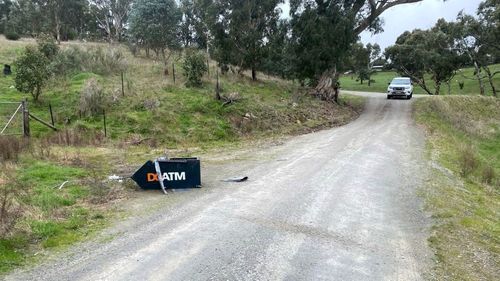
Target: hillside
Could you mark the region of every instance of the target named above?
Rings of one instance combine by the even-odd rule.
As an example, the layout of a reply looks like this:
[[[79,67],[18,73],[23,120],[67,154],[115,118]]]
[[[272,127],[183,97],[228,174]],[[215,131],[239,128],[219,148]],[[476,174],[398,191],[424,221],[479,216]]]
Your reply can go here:
[[[361,85],[357,78],[356,74],[342,76],[340,80],[342,89],[349,90],[371,92],[380,92],[385,93],[387,90],[388,83],[395,77],[401,76],[393,71],[383,71],[379,72],[375,72],[372,77],[375,82],[369,86],[366,80]],[[473,68],[465,68],[455,76],[450,84],[451,95],[475,95],[479,93],[479,86],[477,81],[469,79],[467,78],[474,77],[474,72]],[[484,79],[485,91],[486,95],[492,95],[490,86],[487,79]],[[415,84],[414,89],[414,94],[423,94],[428,95],[425,91]],[[442,84],[441,89],[441,95],[448,95],[448,87],[446,84]],[[500,76],[496,75],[493,79],[497,89],[500,87]],[[500,70],[500,64],[491,66],[492,73]],[[430,79],[426,79],[430,89],[433,89],[434,84]],[[460,89],[459,83],[464,82],[463,89]]]
[[[494,280],[498,276],[500,245],[499,241],[500,183],[500,100],[492,97],[470,96],[445,96],[419,99],[415,101],[415,115],[417,122],[427,131],[427,144],[431,166],[430,179],[421,192],[426,200],[426,207],[432,214],[434,224],[429,241],[436,253],[436,280]]]
[[[1,136],[0,199],[11,204],[1,211],[2,225],[0,232],[0,273],[42,258],[49,249],[60,249],[91,236],[95,231],[105,226],[118,213],[114,210],[116,203],[125,198],[138,196],[133,183],[110,182],[107,177],[113,174],[127,176],[146,161],[167,153],[171,156],[198,155],[207,150],[245,146],[255,140],[313,131],[321,128],[342,125],[356,118],[363,108],[363,99],[343,96],[340,105],[320,101],[311,97],[295,84],[259,74],[257,82],[251,82],[246,73],[242,76],[231,72],[220,76],[222,95],[237,97],[237,101],[226,105],[215,98],[216,62],[210,62],[210,75],[205,74],[202,88],[186,88],[182,74],[182,59],[175,55],[176,80],[174,84],[171,64],[167,76],[163,64],[140,54],[135,58],[126,47],[92,43],[70,42],[62,44],[61,50],[74,66],[59,63],[59,67],[68,67],[69,71],[52,79],[45,88],[38,102],[33,102],[31,96],[18,92],[14,86],[14,76],[0,76],[0,101],[19,101],[28,98],[30,112],[44,120],[50,121],[49,104],[53,109],[56,132],[33,120],[30,125],[32,137],[28,143],[19,137]],[[103,114],[87,115],[82,113],[82,90],[91,78],[96,80],[103,93],[101,101],[106,114],[107,138],[104,134]],[[10,64],[22,53],[25,46],[37,44],[32,40],[8,41],[1,37],[0,42],[0,64]],[[0,116],[4,124],[17,107],[10,104],[0,104]],[[21,121],[18,117],[6,132],[10,134],[22,134]],[[124,68],[124,96],[121,91],[121,74],[117,67]]]

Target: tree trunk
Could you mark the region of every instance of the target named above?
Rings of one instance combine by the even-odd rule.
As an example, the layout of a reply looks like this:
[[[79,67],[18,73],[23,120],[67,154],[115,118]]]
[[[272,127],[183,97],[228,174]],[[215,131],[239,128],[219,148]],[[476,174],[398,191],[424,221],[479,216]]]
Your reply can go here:
[[[491,71],[488,66],[484,66],[483,68],[486,72],[488,77],[488,80],[492,90],[493,96],[498,97],[497,94],[495,86],[493,80],[493,76],[495,75],[492,75]]]
[[[435,95],[439,95],[440,94],[440,90],[441,82],[436,82],[435,91]]]
[[[33,94],[33,98],[35,102],[37,102],[40,94],[41,94],[41,86],[39,85],[38,84],[35,88],[35,90]]]
[[[475,72],[479,85],[480,89],[480,93],[481,95],[485,95],[484,84],[482,80],[482,78],[480,74],[480,68],[477,63],[477,62],[474,61]]]
[[[59,8],[56,2],[56,7],[54,8],[54,12],[55,30],[57,43],[60,45],[61,41],[61,37],[60,30],[61,29],[60,25],[60,20],[58,12]]]
[[[325,71],[320,78],[317,85],[313,91],[312,94],[318,97],[323,100],[329,101],[333,101],[338,103],[338,93],[339,95],[338,79],[340,75],[336,70],[336,68],[329,70]]]
[[[255,81],[257,80],[257,76],[255,68],[252,67],[251,71],[252,73],[252,80]]]

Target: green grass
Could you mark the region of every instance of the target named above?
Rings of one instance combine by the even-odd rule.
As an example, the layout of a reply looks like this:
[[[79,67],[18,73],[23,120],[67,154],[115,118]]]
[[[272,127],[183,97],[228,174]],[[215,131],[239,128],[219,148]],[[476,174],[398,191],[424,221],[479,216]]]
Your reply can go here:
[[[8,238],[10,239],[0,239],[0,273],[5,272],[17,266],[24,264],[25,260],[24,252],[26,248],[29,244],[25,236],[19,236]]]
[[[14,267],[25,264],[34,259],[33,252],[38,249],[60,249],[83,239],[104,226],[107,222],[106,215],[97,210],[93,210],[84,202],[93,195],[87,185],[77,182],[88,176],[88,171],[82,168],[58,164],[47,161],[36,161],[30,156],[24,156],[19,163],[20,168],[17,176],[20,183],[15,188],[20,188],[18,201],[28,208],[27,213],[34,212],[33,216],[25,216],[18,224],[24,229],[16,234],[0,239],[0,273],[8,271]],[[57,188],[65,181],[74,181],[61,189]]]
[[[188,88],[184,86],[184,79],[182,75],[180,61],[176,63],[177,73],[175,85],[170,77],[164,77],[162,65],[143,57],[134,57],[123,47],[129,67],[125,76],[125,97],[120,96],[120,75],[100,75],[88,72],[74,74],[49,81],[38,103],[30,102],[30,112],[45,120],[50,120],[49,103],[54,111],[56,127],[78,128],[87,132],[103,132],[103,116],[90,117],[80,116],[79,111],[80,92],[88,79],[96,77],[104,89],[108,103],[106,107],[107,130],[111,139],[120,141],[132,138],[152,138],[170,147],[209,146],[214,143],[230,143],[252,135],[272,135],[285,130],[299,132],[308,130],[310,124],[323,125],[338,123],[335,119],[346,120],[357,114],[349,106],[332,106],[304,94],[299,94],[299,85],[271,78],[261,74],[257,82],[252,81],[246,76],[241,77],[233,73],[220,76],[222,94],[238,93],[242,100],[228,106],[214,99],[215,79],[215,61],[211,66],[211,76],[205,75],[203,88]],[[0,76],[0,100],[19,101],[30,96],[18,92],[12,87],[14,83],[13,76],[7,77]],[[0,46],[0,58],[9,63],[15,60],[23,46],[34,43],[32,41],[11,43]],[[52,134],[50,129],[37,122],[31,122],[31,131],[36,138]],[[0,115],[6,115],[13,110],[12,107],[0,106]],[[155,109],[147,108],[144,104],[152,101],[158,105]],[[247,113],[257,117],[248,123],[244,118]],[[16,128],[20,132],[19,121]],[[64,45],[60,48],[65,49],[68,45]],[[82,44],[83,49],[88,45]]]
[[[373,81],[370,87],[365,80],[362,85],[357,79],[356,74],[350,75],[345,75],[341,77],[340,82],[342,89],[355,91],[376,92],[386,93],[388,85],[394,77],[402,76],[393,71],[383,71],[381,72],[376,72],[372,77]],[[470,78],[474,77],[473,68],[465,68],[453,78],[450,85],[451,94],[458,95],[475,95],[479,94],[479,86],[478,81],[464,78],[464,76]],[[492,95],[492,91],[487,79],[484,79],[484,84],[486,95]],[[422,88],[415,84],[414,89],[414,94],[427,94]],[[445,84],[441,84],[440,94],[444,95],[448,94],[448,86]],[[500,76],[496,75],[493,80],[497,90],[500,88]],[[426,79],[429,89],[434,90],[434,84],[428,76]],[[500,64],[490,66],[492,72],[500,71]],[[461,90],[458,82],[463,82],[465,86]]]
[[[500,140],[500,100],[492,97],[470,96],[447,96],[415,100],[415,115],[418,123],[426,128],[428,139],[427,143],[431,160],[448,170],[451,174],[440,169],[432,169],[429,182],[423,192],[428,208],[432,213],[435,221],[429,242],[434,249],[437,257],[435,270],[436,280],[495,280],[498,275],[500,248]],[[467,150],[478,161],[469,175],[462,175],[464,154]],[[484,171],[488,168],[493,169],[495,175],[491,183],[484,183]]]

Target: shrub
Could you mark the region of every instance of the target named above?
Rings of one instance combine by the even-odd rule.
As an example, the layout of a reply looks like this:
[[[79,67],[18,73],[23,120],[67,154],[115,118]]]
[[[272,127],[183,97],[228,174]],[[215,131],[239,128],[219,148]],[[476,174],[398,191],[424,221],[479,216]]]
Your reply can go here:
[[[11,40],[15,41],[20,39],[20,35],[17,32],[13,31],[8,31],[5,33],[5,37],[9,40]]]
[[[53,60],[52,63],[52,68],[55,74],[62,75],[74,74],[74,73],[82,71],[87,71],[85,65],[90,57],[88,52],[85,51],[77,47],[73,46],[66,49],[61,50]]]
[[[104,91],[95,78],[90,78],[92,79],[87,80],[81,92],[79,108],[82,115],[95,116],[102,114],[106,104],[105,99]]]
[[[183,73],[187,80],[186,82],[186,86],[192,86],[197,87],[202,85],[202,79],[203,75],[207,70],[206,60],[204,55],[200,52],[194,51],[187,51],[182,67],[185,73]]]
[[[87,71],[91,71],[98,74],[108,74],[119,73],[126,70],[127,66],[124,55],[119,49],[115,48],[106,48],[98,47],[96,48],[92,48],[87,51],[88,58],[84,62],[84,66]]]
[[[486,166],[483,170],[482,176],[482,180],[484,183],[491,184],[493,183],[496,177],[494,169],[490,166]]]
[[[38,50],[42,53],[50,60],[54,59],[58,53],[59,51],[59,47],[56,43],[53,37],[49,35],[41,35],[37,38]]]
[[[26,47],[25,51],[14,63],[16,67],[15,87],[19,91],[25,93],[30,93],[36,102],[42,93],[42,89],[48,79],[49,79],[51,75],[48,58],[38,50],[30,46]]]
[[[104,75],[113,74],[117,74],[127,69],[127,63],[123,54],[119,49],[113,48],[108,48],[104,49],[101,47],[97,47],[85,49],[73,46],[72,47],[61,50],[54,58],[52,62],[52,68],[55,74],[66,75],[81,71],[94,73]]]
[[[461,172],[462,176],[466,177],[467,176],[475,170],[476,170],[479,164],[479,162],[474,152],[471,147],[467,147],[461,151],[460,164]]]

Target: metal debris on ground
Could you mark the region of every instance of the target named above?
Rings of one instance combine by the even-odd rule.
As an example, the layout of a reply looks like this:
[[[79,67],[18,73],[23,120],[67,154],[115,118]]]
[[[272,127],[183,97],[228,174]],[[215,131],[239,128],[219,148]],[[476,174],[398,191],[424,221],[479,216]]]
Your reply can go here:
[[[248,180],[248,176],[239,176],[237,177],[233,177],[222,180],[224,182],[243,182]]]

